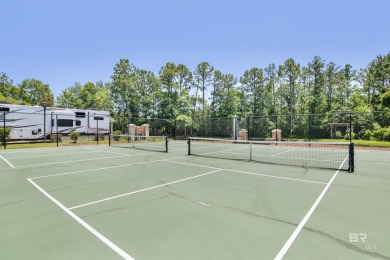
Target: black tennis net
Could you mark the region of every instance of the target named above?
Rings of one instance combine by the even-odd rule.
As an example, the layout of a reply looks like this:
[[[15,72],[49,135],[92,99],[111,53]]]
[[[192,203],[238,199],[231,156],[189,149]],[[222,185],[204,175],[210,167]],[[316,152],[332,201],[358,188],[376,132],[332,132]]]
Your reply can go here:
[[[109,145],[115,147],[131,148],[150,151],[163,152],[168,152],[168,140],[166,136],[145,136],[123,135],[118,135],[110,134],[109,139]]]
[[[188,154],[214,158],[242,160],[255,161],[276,164],[288,165],[312,168],[339,169],[354,172],[354,144],[345,142],[295,142],[273,141],[250,141],[201,138],[189,138],[188,145]]]

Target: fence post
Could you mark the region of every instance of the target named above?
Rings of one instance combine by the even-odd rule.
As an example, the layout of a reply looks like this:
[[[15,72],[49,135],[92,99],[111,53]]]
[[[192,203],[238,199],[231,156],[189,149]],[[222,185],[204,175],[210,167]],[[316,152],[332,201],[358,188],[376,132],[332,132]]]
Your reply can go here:
[[[59,136],[58,129],[58,115],[56,115],[56,143],[58,148],[59,144],[59,137],[58,134]]]
[[[250,119],[248,115],[246,118],[247,132],[247,140],[250,140],[250,129],[249,131],[250,125]]]
[[[96,123],[96,127],[97,131],[96,129],[97,136],[96,134],[97,145],[99,145],[99,127],[98,123],[99,121],[99,117],[95,117],[97,118]]]
[[[276,128],[276,133],[275,140],[278,141],[278,117],[279,116],[275,115],[275,123],[276,127],[275,130]]]
[[[177,119],[175,119],[174,124],[174,131],[173,136],[174,134],[174,140],[176,140],[177,132]]]
[[[188,143],[187,141],[188,145],[188,155],[191,155],[191,138],[188,138]]]
[[[352,142],[352,113],[350,110],[349,115],[349,127],[350,131],[349,138],[350,136],[349,140],[351,144]]]
[[[4,112],[3,115],[3,120],[4,118],[3,123],[3,141],[4,149],[6,149],[6,112]]]
[[[211,120],[211,129],[212,133],[211,136],[213,139],[215,135],[214,132],[214,118],[209,119]]]
[[[309,113],[308,118],[308,122],[309,120],[308,125],[308,138],[310,143],[311,139],[311,116]]]

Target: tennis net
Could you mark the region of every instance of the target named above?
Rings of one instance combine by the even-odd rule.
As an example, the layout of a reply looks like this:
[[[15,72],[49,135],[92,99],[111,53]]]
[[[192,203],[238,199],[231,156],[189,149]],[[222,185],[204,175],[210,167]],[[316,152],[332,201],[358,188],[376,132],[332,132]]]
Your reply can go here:
[[[314,168],[340,169],[345,170],[350,172],[354,172],[354,144],[343,142],[296,142],[274,141],[250,141],[201,138],[189,138],[188,145],[188,154],[214,158],[242,160],[255,161],[267,163],[287,165]]]
[[[168,152],[168,140],[166,136],[145,136],[123,135],[118,135],[110,134],[109,139],[109,145],[115,147],[131,148],[150,151],[163,152]]]

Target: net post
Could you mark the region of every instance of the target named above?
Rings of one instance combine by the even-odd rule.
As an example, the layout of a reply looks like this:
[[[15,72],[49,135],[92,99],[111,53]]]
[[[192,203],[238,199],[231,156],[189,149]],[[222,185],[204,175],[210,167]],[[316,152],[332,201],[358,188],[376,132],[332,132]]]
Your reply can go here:
[[[6,112],[4,112],[3,115],[3,144],[5,150],[6,148]]]
[[[349,145],[349,163],[348,172],[353,173],[354,171],[354,143],[351,142]]]
[[[108,138],[109,142],[109,146],[111,146],[111,132],[109,132]]]
[[[165,152],[168,153],[168,144],[169,140],[168,142],[168,138],[169,137],[165,136]]]
[[[191,138],[188,138],[188,143],[187,141],[188,147],[188,155],[191,155]]]

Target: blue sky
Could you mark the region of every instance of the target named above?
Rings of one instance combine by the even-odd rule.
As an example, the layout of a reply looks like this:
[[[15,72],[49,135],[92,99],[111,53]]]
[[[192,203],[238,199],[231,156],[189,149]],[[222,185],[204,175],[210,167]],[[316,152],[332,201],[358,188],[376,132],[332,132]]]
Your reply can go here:
[[[189,0],[176,1],[168,0],[158,1],[104,0],[36,0],[32,1],[10,0],[0,0],[0,71],[5,73],[17,84],[28,78],[37,78],[48,84],[56,96],[75,82],[85,83],[89,81],[109,81],[116,63],[122,58],[128,59],[138,67],[156,72],[167,62],[183,63],[193,71],[198,63],[206,61],[224,73],[231,73],[239,78],[244,71],[254,67],[264,67],[271,63],[282,64],[286,58],[292,57],[302,65],[306,65],[317,54],[328,62],[332,61],[342,66],[349,62],[355,70],[364,67],[379,54],[387,54],[390,50],[390,0],[384,0],[326,0],[283,0],[269,1]]]

